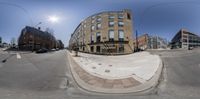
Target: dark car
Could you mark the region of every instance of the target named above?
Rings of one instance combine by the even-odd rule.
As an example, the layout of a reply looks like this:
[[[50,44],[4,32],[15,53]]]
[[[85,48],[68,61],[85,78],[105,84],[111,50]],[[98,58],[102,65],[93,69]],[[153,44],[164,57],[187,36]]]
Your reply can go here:
[[[38,50],[37,49],[36,53],[44,53],[48,52],[48,49],[44,48],[42,48]]]

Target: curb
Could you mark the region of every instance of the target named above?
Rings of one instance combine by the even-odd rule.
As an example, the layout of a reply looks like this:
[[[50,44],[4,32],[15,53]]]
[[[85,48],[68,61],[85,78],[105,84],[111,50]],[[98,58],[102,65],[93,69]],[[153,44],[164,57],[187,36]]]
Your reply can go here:
[[[78,75],[73,68],[73,65],[78,65],[73,59],[71,55],[70,56],[69,51],[65,51],[67,52],[67,56],[69,60],[70,70],[75,81],[79,87],[87,91],[92,92],[100,93],[109,94],[118,94],[133,93],[137,93],[146,91],[156,87],[159,82],[160,76],[162,72],[163,64],[161,59],[159,56],[160,62],[159,66],[155,74],[151,79],[144,83],[134,87],[123,89],[108,89],[92,86],[86,83],[81,79],[80,79]],[[72,66],[72,61],[74,61],[74,63]]]

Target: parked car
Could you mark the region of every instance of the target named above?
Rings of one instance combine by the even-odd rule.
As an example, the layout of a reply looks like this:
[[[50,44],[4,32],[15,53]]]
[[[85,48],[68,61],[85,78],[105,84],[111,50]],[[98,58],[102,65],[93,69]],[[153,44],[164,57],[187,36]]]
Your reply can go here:
[[[193,47],[189,47],[188,50],[193,50],[195,48]]]
[[[36,53],[44,53],[48,52],[48,49],[44,48],[42,48],[38,50],[37,49]]]

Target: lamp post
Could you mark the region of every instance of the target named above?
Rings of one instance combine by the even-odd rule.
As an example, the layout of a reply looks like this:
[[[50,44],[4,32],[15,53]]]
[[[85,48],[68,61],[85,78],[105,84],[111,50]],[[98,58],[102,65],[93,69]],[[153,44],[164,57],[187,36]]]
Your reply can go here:
[[[138,50],[138,31],[136,29],[136,53]]]
[[[32,49],[32,53],[34,51],[35,47],[35,34],[33,32],[33,40]],[[38,25],[42,24],[42,22],[40,22],[33,27],[37,28]]]

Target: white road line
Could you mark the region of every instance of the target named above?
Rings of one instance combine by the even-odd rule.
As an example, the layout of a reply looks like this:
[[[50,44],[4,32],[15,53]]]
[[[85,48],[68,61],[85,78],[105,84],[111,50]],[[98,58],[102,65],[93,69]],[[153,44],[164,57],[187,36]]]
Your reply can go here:
[[[16,54],[17,58],[17,59],[21,59],[21,57],[19,53]]]

